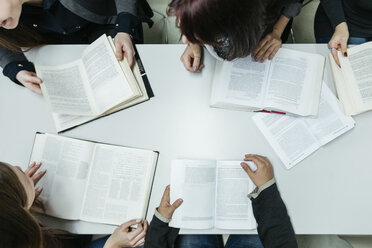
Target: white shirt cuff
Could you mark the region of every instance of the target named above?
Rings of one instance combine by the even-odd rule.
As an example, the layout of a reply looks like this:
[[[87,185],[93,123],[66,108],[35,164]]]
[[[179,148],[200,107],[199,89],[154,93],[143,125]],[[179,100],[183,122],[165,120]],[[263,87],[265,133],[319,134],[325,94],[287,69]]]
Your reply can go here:
[[[156,208],[155,211],[154,215],[160,220],[165,223],[168,223],[172,220],[167,218],[166,218],[161,215]]]
[[[259,187],[257,187],[249,194],[246,196],[250,199],[255,198],[257,198],[262,191],[271,186],[276,182],[275,179],[276,178],[273,178],[267,182]]]

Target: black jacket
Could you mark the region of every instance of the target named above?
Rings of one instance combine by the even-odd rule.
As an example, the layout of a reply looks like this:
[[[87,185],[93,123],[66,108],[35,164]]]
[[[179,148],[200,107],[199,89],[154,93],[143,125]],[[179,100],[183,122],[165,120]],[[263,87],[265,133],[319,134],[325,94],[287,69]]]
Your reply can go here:
[[[284,203],[280,195],[276,184],[273,185],[262,191],[256,199],[252,199],[252,203],[254,215],[258,224],[257,230],[261,241],[264,247],[273,248],[298,248],[294,231]],[[145,248],[172,248],[178,235],[179,229],[169,227],[168,224],[161,221],[154,216],[151,222],[145,238]]]

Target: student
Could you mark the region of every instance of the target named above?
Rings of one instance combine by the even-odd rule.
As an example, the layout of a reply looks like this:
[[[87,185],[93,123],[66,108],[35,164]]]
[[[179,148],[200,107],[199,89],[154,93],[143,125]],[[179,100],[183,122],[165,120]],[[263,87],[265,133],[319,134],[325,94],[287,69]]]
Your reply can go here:
[[[176,16],[176,21],[182,34],[182,41],[188,45],[180,58],[186,69],[192,72],[199,72],[203,66],[201,62],[202,58],[202,45],[206,45],[207,50],[218,59],[229,60],[229,61],[239,57],[245,57],[250,54],[258,61],[264,62],[267,59],[272,59],[280,48],[282,41],[286,41],[288,37],[291,24],[290,20],[299,13],[302,7],[302,0],[252,0],[248,1],[236,0],[173,0],[169,5],[168,14]]]
[[[253,172],[247,164],[243,162],[241,165],[253,182],[257,187],[249,196],[252,202],[254,215],[258,225],[257,229],[262,245],[247,237],[252,235],[230,235],[225,248],[253,248],[260,247],[277,248],[293,248],[297,247],[294,231],[289,218],[285,205],[280,196],[273,174],[272,166],[267,158],[257,155],[245,155],[244,161],[253,161],[257,166],[257,170]],[[179,229],[169,227],[168,224],[174,212],[182,203],[182,199],[178,199],[171,206],[169,194],[169,185],[165,191],[163,197],[159,206],[156,210],[146,235],[145,248],[170,248],[174,246],[176,248],[218,248],[223,247],[222,238],[217,235],[178,235]]]
[[[42,227],[32,213],[35,210],[40,211],[43,207],[37,199],[43,189],[39,187],[35,190],[34,185],[45,175],[46,171],[37,172],[41,164],[32,163],[24,173],[20,167],[0,162],[0,238],[0,247],[25,248],[25,247],[32,248],[75,248],[85,247],[90,240],[90,237],[84,236],[70,235],[65,232]],[[147,222],[138,222],[133,220],[122,224],[117,228],[113,234],[100,246],[94,243],[88,247],[107,248],[132,247],[137,247],[143,245],[147,227]],[[131,232],[128,227],[138,223],[138,228]]]
[[[347,44],[361,44],[372,40],[372,0],[321,0],[315,16],[314,27],[314,31],[317,43],[327,43],[337,64],[340,66],[339,60],[337,55],[337,51],[341,51],[343,56],[347,57]]]
[[[36,75],[34,65],[26,59],[22,52],[21,47],[31,48],[45,44],[90,43],[104,33],[108,33],[114,37],[114,43],[117,51],[116,56],[118,60],[122,60],[124,55],[131,66],[134,58],[134,51],[132,40],[141,43],[143,39],[142,26],[141,22],[145,21],[152,25],[150,18],[153,13],[146,0],[24,0],[1,0],[0,5],[0,65],[3,69],[3,74],[19,85],[23,85],[35,92],[41,94],[40,84],[42,80]]]

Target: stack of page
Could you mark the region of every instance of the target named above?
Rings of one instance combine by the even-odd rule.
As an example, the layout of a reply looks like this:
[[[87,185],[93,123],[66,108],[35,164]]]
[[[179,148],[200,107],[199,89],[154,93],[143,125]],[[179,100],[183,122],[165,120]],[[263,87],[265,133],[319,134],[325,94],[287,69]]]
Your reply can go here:
[[[171,177],[171,191],[170,195],[172,203],[179,198],[183,198],[183,203],[174,213],[169,226],[180,228],[197,229],[209,229],[213,228],[226,229],[256,229],[256,222],[253,213],[251,203],[247,195],[256,188],[246,173],[240,166],[241,161],[221,161],[199,160],[172,160]]]
[[[355,124],[354,120],[350,117],[345,115],[339,102],[327,86],[323,84],[318,116],[316,118],[308,117],[295,117],[273,114],[258,113],[253,116],[253,120],[257,126],[274,150],[286,167],[290,169],[322,146],[343,134],[353,128]]]
[[[158,153],[153,151],[102,144],[55,135],[37,133],[30,161],[42,161],[41,170],[47,169],[47,173],[39,182],[37,186],[44,186],[40,197],[46,209],[46,214],[56,217],[69,220],[82,220],[90,222],[119,225],[132,219],[145,219],[146,215],[158,157]]]
[[[223,61],[217,61],[216,63],[211,96],[211,106],[214,107],[253,111],[258,111],[263,110],[277,112],[283,112],[303,116],[316,116],[318,112],[319,101],[322,82],[325,58],[321,55],[297,51],[289,49],[281,48],[276,55],[273,60],[269,60],[263,63],[256,62],[250,57],[237,59],[231,62]]]
[[[348,56],[344,57],[339,51],[338,56],[341,66],[341,68],[336,64],[331,53],[329,57],[335,84],[339,98],[347,115],[354,115],[371,110],[372,110],[372,41],[364,44],[347,49]]]
[[[53,118],[58,132],[66,130],[84,123],[145,101],[152,97],[152,93],[149,89],[147,78],[143,77],[144,72],[139,71],[143,68],[138,56],[132,71],[126,60],[119,62],[115,56],[115,49],[112,38],[103,35],[86,48],[83,53],[81,59],[65,64],[57,66],[51,66],[35,65],[36,71],[38,75],[43,81],[41,88],[48,107],[53,114]]]

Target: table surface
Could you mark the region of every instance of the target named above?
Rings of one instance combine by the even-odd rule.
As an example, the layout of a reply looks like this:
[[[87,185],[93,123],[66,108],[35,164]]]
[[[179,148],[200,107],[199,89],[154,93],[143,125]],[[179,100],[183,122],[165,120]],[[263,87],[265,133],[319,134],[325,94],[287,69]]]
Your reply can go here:
[[[272,162],[279,189],[288,209],[296,234],[372,234],[372,199],[368,193],[372,186],[372,155],[371,151],[372,123],[372,111],[355,117],[356,125],[354,129],[323,147],[290,170],[286,169],[252,121],[253,113],[210,108],[209,103],[214,66],[214,60],[206,52],[204,60],[205,67],[200,74],[193,74],[186,71],[179,59],[185,45],[139,45],[138,49],[156,97],[146,102],[125,110],[78,127],[62,134],[71,137],[159,151],[160,155],[147,217],[151,221],[153,211],[158,205],[164,189],[170,181],[170,166],[173,159],[184,158],[197,159],[241,160],[245,153],[255,153],[267,156]],[[42,97],[12,83],[6,77],[0,77],[0,160],[24,167],[28,164],[35,132],[56,133],[54,123]],[[31,51],[28,55],[33,62],[56,64],[67,62],[79,57],[84,46],[78,45],[47,46]],[[115,227],[78,221],[67,221],[42,217],[47,224],[79,233],[110,233]],[[308,44],[290,44],[283,47],[325,55],[329,53],[326,45]],[[183,233],[252,233],[256,231],[237,231],[212,229],[207,231],[191,230],[182,230]],[[325,82],[334,90],[329,64],[327,60],[324,78]]]

